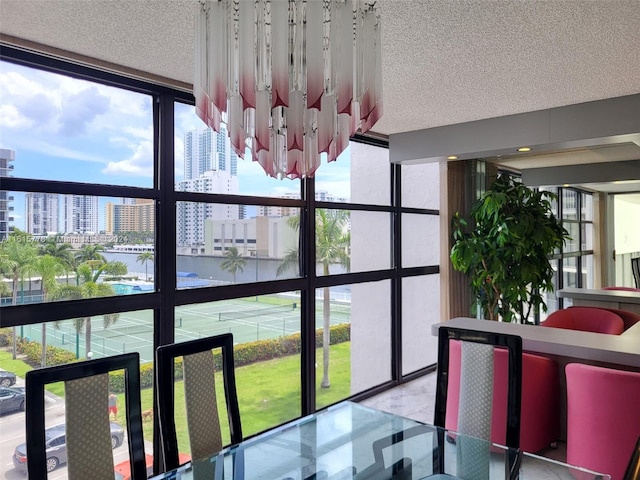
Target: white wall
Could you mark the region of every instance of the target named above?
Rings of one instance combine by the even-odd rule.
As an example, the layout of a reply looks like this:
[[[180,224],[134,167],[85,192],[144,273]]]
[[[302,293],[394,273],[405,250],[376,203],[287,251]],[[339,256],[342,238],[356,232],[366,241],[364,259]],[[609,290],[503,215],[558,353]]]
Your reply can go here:
[[[351,393],[357,393],[391,379],[391,326],[390,281],[353,285],[351,289]],[[410,373],[435,362],[437,355],[437,343],[430,333],[431,325],[440,320],[439,275],[428,275],[403,280],[403,374]],[[391,267],[391,222],[388,214],[352,212],[351,238],[352,254],[352,271],[374,270]],[[351,143],[351,202],[390,204],[390,184],[388,150]],[[439,217],[407,214],[403,216],[403,266],[439,265]],[[403,206],[439,210],[439,168],[437,164],[423,164],[402,167]]]
[[[632,253],[640,251],[640,194],[619,194],[614,196],[615,221],[615,249],[617,255]]]

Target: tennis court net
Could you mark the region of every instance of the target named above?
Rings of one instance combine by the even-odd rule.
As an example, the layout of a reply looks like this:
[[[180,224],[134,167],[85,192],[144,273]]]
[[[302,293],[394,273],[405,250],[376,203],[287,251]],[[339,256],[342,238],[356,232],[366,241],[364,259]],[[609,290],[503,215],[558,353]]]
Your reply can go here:
[[[274,314],[287,312],[295,310],[297,303],[292,303],[290,304],[259,308],[255,308],[250,310],[219,312],[218,314],[218,321],[224,321],[244,319]]]

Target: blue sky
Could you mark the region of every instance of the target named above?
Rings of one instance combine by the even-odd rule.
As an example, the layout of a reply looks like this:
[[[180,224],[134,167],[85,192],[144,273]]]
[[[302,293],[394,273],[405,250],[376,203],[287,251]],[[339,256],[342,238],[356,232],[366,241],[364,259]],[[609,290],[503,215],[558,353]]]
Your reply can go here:
[[[15,150],[14,176],[19,177],[146,187],[152,187],[153,142],[151,97],[144,95],[16,65],[8,62],[0,62],[0,148]],[[286,192],[299,191],[299,181],[280,180],[268,178],[259,165],[248,157],[237,162],[240,194],[276,196]],[[349,150],[336,161],[321,166],[316,177],[318,191],[326,190],[340,197],[349,197]],[[184,133],[191,130],[202,129],[204,125],[197,117],[192,106],[176,104],[175,168],[176,180],[183,178]],[[15,227],[24,228],[24,196],[15,191],[14,209]],[[101,207],[100,216],[105,214]]]

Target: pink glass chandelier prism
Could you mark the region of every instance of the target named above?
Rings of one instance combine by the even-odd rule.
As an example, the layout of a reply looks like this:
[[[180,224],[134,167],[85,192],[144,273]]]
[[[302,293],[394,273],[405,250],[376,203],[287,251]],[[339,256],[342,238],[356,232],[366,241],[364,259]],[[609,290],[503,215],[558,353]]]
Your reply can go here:
[[[348,146],[349,138],[359,130],[365,134],[382,116],[381,31],[379,0],[200,0],[197,5],[196,22],[194,91],[197,115],[211,128],[220,132],[220,123],[225,121],[233,149],[244,159],[246,147],[250,149],[253,160],[259,162],[267,174],[274,177],[304,178],[313,176],[325,155],[327,161],[333,161]]]

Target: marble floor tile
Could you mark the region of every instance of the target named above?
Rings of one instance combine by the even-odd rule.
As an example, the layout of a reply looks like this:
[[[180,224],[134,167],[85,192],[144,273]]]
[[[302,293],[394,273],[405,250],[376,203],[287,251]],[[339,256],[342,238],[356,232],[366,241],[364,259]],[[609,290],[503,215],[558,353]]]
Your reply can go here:
[[[393,388],[368,399],[361,401],[361,404],[374,408],[410,418],[423,422],[433,424],[436,384],[436,376],[434,372],[402,385]],[[574,480],[574,476],[564,467],[553,463],[538,460],[531,456],[524,459],[520,480]],[[539,456],[562,462],[566,460],[566,444],[560,442],[555,450],[550,448],[538,453]]]

